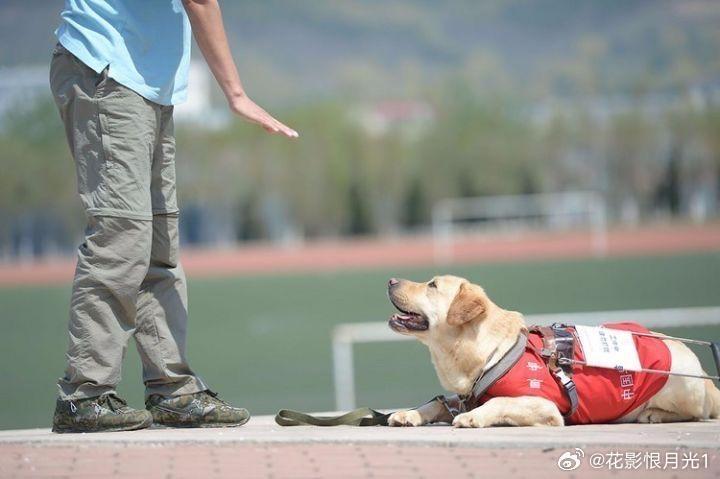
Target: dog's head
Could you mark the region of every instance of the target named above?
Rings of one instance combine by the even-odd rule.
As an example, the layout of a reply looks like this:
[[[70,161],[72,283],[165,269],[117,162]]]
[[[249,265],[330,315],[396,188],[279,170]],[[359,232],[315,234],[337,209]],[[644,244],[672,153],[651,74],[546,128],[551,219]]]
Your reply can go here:
[[[434,335],[446,333],[453,329],[460,329],[476,321],[480,321],[488,314],[488,310],[494,306],[482,288],[462,278],[447,275],[434,277],[428,282],[420,283],[394,278],[388,282],[388,295],[391,302],[400,312],[390,317],[389,324],[395,332],[414,335],[421,339]]]

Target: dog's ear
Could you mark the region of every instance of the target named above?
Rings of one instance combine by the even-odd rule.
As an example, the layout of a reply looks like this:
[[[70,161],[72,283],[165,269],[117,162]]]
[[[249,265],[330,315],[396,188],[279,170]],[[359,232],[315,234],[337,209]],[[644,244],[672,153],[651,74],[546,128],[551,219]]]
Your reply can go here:
[[[473,320],[485,314],[487,307],[484,292],[479,286],[467,282],[462,283],[448,310],[446,319],[447,323],[453,326],[458,326]]]

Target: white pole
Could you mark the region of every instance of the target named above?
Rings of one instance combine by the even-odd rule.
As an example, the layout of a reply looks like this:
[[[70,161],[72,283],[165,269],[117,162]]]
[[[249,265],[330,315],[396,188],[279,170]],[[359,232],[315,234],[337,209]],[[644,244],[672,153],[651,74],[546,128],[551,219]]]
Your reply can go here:
[[[608,245],[607,230],[607,217],[605,201],[602,195],[598,194],[591,195],[591,208],[593,245],[593,249],[596,256],[601,257],[605,257],[607,254]]]
[[[434,257],[436,265],[443,265],[451,262],[453,254],[452,231],[452,212],[449,200],[442,200],[435,205],[432,211],[432,225],[434,253]]]
[[[334,336],[332,345],[335,392],[335,403],[337,411],[348,411],[355,408],[354,371],[352,342]]]

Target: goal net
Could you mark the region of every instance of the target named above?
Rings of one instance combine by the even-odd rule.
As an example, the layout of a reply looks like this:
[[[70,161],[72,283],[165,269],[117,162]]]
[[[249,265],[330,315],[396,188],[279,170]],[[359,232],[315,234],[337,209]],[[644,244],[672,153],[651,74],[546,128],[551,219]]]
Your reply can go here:
[[[435,204],[432,211],[432,230],[436,263],[446,263],[453,260],[453,246],[457,237],[466,233],[509,231],[514,232],[583,229],[590,230],[593,251],[599,256],[604,255],[607,247],[606,235],[607,231],[606,208],[602,196],[595,192],[580,191],[573,192],[457,198],[443,199]]]

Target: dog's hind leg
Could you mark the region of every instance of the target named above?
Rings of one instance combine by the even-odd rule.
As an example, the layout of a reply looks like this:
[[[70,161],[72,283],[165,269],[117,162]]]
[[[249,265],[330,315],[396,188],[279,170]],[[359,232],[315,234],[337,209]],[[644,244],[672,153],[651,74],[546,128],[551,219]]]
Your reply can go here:
[[[637,419],[637,422],[642,423],[666,423],[675,422],[694,421],[698,419],[696,416],[690,415],[686,415],[657,408],[647,408],[641,412]]]
[[[654,423],[692,421],[711,417],[714,405],[713,396],[708,396],[708,390],[705,379],[680,376],[670,376],[661,390],[649,400],[645,407],[637,416],[637,422]],[[685,344],[670,340],[664,340],[672,356],[672,362],[671,371],[677,373],[699,375],[705,374],[697,357]]]

